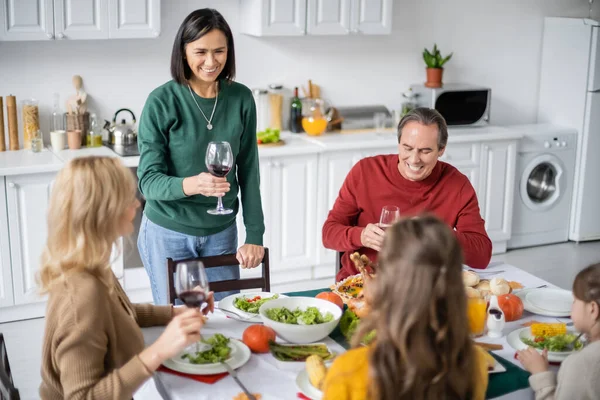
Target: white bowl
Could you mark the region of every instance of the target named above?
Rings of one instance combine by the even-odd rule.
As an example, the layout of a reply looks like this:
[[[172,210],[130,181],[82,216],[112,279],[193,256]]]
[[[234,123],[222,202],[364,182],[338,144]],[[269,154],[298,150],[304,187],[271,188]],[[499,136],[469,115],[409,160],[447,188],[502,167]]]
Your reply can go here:
[[[288,298],[278,298],[264,303],[259,309],[259,313],[263,321],[264,325],[271,327],[277,334],[281,338],[289,342],[298,344],[311,343],[319,341],[327,337],[335,328],[338,324],[342,314],[340,307],[329,301],[311,297],[290,297]],[[320,324],[310,325],[300,325],[283,323],[272,320],[267,317],[266,311],[273,308],[279,308],[284,307],[292,311],[298,308],[305,311],[308,307],[317,307],[322,314],[329,312],[333,315],[332,321]]]

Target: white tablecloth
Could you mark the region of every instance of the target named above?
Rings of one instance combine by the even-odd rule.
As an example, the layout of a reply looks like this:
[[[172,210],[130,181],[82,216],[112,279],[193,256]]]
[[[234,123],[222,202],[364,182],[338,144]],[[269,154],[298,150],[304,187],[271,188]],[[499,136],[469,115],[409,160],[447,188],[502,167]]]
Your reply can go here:
[[[162,372],[157,372],[152,380],[146,383],[135,395],[136,399],[152,400],[156,399],[189,400],[229,400],[242,391],[230,375],[214,384],[207,384]],[[247,364],[237,370],[239,378],[251,392],[260,393],[263,400],[288,400],[297,399],[296,376],[303,367],[301,363],[295,368],[282,369],[270,354],[253,355]],[[512,331],[521,327],[524,322],[534,319],[540,321],[557,322],[557,318],[549,318],[525,312],[522,319],[507,323],[503,332],[504,337],[495,339],[485,336],[476,340],[488,343],[502,344],[504,349],[493,352],[520,367],[520,363],[514,358],[515,350],[506,342],[506,335]],[[221,333],[227,336],[240,339],[244,330],[249,324],[229,319],[218,311],[211,315],[203,331],[208,334]],[[496,264],[485,271],[505,271],[495,275],[482,273],[482,278],[500,277],[522,283],[526,289],[543,285],[552,285],[528,273],[508,264]],[[533,400],[533,391],[528,388],[507,394],[497,399],[506,400]],[[162,333],[163,327],[143,328],[146,343],[150,344]],[[344,348],[328,337],[324,342],[335,352],[343,352]],[[567,318],[558,319],[567,322]],[[551,367],[556,371],[558,367]]]

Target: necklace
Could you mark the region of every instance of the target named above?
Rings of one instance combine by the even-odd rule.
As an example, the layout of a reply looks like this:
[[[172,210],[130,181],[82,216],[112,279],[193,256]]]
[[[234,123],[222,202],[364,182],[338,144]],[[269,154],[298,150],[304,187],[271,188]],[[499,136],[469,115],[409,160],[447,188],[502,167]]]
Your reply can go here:
[[[203,111],[200,107],[195,98],[192,92],[191,86],[188,83],[188,87],[193,100],[197,107],[201,112],[204,118],[207,122],[207,128],[208,130],[212,130],[213,126],[211,122],[213,122],[212,121],[217,104],[218,100],[218,90],[217,88],[216,94],[215,101],[210,117],[210,119],[206,117],[206,116]]]

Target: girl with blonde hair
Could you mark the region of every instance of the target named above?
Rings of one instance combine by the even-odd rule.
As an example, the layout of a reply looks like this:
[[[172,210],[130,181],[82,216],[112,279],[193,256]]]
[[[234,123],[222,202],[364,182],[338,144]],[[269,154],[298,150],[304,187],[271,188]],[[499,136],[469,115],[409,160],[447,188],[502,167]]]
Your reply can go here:
[[[353,341],[353,349],[337,358],[328,372],[324,386],[324,400],[353,400],[366,399],[395,400],[484,399],[488,381],[487,371],[489,354],[475,346],[469,337],[466,296],[462,278],[462,254],[460,246],[453,233],[444,222],[433,216],[425,216],[400,221],[387,230],[379,260],[377,275],[366,286],[366,299],[370,312],[361,322]],[[361,345],[361,339],[374,330],[377,338],[368,346]]]
[[[73,160],[59,172],[52,189],[48,214],[48,239],[43,253],[39,278],[41,290],[49,295],[46,313],[46,324],[42,355],[40,398],[45,399],[131,399],[135,391],[148,379],[164,360],[177,354],[189,345],[200,339],[200,330],[203,324],[202,314],[198,310],[146,304],[132,304],[115,277],[110,266],[112,249],[119,238],[133,233],[133,219],[140,204],[136,197],[136,184],[133,175],[117,158],[101,157],[87,157]],[[146,348],[140,327],[169,324],[156,342]],[[214,308],[211,295],[206,312]]]

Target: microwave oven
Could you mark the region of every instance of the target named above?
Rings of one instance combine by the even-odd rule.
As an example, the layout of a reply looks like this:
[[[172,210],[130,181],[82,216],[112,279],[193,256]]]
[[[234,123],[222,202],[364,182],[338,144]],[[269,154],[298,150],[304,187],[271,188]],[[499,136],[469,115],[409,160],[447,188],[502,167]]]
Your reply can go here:
[[[410,85],[415,97],[414,101],[417,106],[422,107],[427,107],[436,109],[445,119],[448,126],[478,126],[490,124],[490,116],[491,88],[476,86],[467,84],[452,83],[445,84],[440,88],[429,88],[422,85]]]

